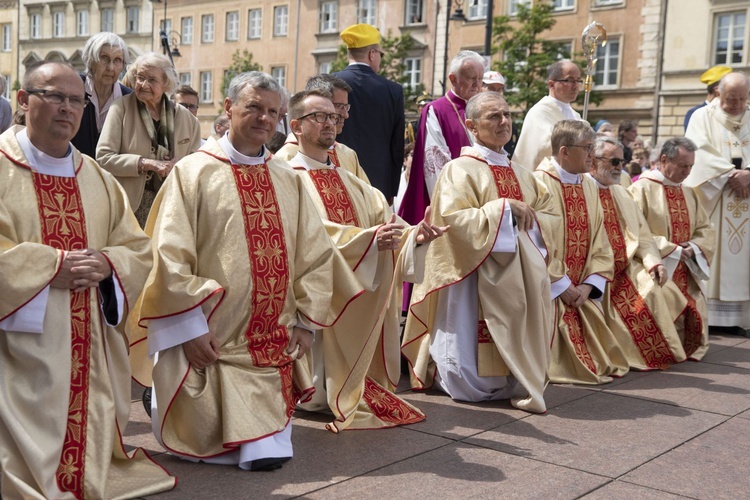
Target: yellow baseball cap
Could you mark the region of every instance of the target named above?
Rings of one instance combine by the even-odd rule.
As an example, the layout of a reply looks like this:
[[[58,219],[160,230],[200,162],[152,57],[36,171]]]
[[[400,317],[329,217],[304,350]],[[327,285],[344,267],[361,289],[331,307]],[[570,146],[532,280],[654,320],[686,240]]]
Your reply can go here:
[[[380,35],[377,29],[371,25],[367,24],[357,24],[348,27],[340,33],[340,37],[349,49],[364,47],[379,44],[380,42]]]
[[[700,78],[701,83],[707,85],[711,85],[721,80],[721,78],[732,71],[732,68],[725,66],[714,66],[703,73]]]

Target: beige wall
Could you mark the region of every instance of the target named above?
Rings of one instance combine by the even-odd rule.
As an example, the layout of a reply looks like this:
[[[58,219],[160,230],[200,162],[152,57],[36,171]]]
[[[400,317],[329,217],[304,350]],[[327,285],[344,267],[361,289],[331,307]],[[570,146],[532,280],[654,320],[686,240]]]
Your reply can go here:
[[[0,4],[0,26],[11,25],[11,44],[10,51],[2,51],[2,46],[0,46],[0,75],[7,77],[7,86],[12,107],[15,112],[16,107],[15,100],[15,92],[12,90],[14,82],[18,79],[18,51],[17,34],[18,30],[17,23],[17,6],[16,2],[7,1]],[[2,36],[2,29],[0,29],[0,36]]]

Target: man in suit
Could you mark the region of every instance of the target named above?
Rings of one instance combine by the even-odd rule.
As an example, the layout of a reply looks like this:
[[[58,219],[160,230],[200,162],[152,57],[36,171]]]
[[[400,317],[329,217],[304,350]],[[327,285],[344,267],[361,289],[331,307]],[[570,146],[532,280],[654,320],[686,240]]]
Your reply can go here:
[[[687,131],[689,121],[695,111],[707,105],[715,98],[719,96],[718,88],[720,80],[726,75],[732,71],[731,67],[719,65],[711,68],[704,72],[701,76],[700,81],[707,86],[707,93],[706,98],[703,103],[693,107],[686,113],[684,120],[684,129]]]
[[[338,135],[337,141],[347,145],[357,152],[360,162],[373,186],[380,189],[390,204],[397,192],[404,155],[404,99],[402,86],[383,77],[378,74],[384,53],[380,46],[380,35],[376,28],[367,24],[356,24],[345,29],[340,36],[348,48],[349,66],[334,75],[348,83],[353,90],[349,95],[350,110],[346,128]]]

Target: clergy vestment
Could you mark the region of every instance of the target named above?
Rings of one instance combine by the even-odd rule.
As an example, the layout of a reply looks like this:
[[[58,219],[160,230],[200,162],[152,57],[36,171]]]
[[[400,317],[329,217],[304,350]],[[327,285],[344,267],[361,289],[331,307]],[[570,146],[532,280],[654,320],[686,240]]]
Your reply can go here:
[[[364,170],[361,166],[356,152],[344,144],[335,142],[328,152],[329,159],[336,167],[341,168],[351,173],[356,177],[368,184],[370,184],[368,177]],[[299,148],[297,139],[293,133],[289,133],[284,144],[273,156],[288,162],[297,155]]]
[[[552,229],[559,217],[552,214],[553,206],[547,190],[527,171],[508,164],[507,156],[480,146],[463,148],[460,157],[448,163],[439,177],[432,206],[433,223],[441,226],[450,224],[450,231],[431,243],[428,250],[425,279],[420,285],[415,285],[401,351],[409,362],[412,389],[427,389],[435,384],[454,399],[472,401],[509,399],[516,408],[541,414],[546,408],[543,396],[550,356],[550,343],[552,336],[552,307],[546,258],[547,250],[542,233]],[[522,200],[536,211],[537,219],[531,232],[515,230],[509,200]]]
[[[513,154],[513,161],[519,165],[533,171],[539,166],[543,159],[552,155],[551,142],[551,136],[555,123],[564,120],[581,120],[580,114],[571,108],[570,104],[564,103],[548,95],[544,97],[537,103],[530,108],[524,119],[520,135]]]
[[[595,299],[601,298],[606,286],[613,276],[614,263],[612,253],[603,224],[603,214],[596,186],[590,178],[565,172],[553,158],[546,158],[534,174],[547,186],[556,205],[557,212],[564,215],[563,230],[554,231],[552,259],[550,266],[553,294],[555,298],[555,318],[556,332],[552,344],[552,357],[549,372],[549,381],[560,383],[599,384],[610,382],[612,376],[621,376],[628,372],[628,363],[614,335],[607,325],[600,305]],[[593,287],[588,299],[578,308],[567,307],[559,296],[571,284],[576,286],[586,283]]]
[[[688,359],[700,360],[708,350],[708,329],[707,306],[703,288],[703,280],[709,276],[709,266],[714,250],[715,236],[707,215],[700,203],[697,195],[692,188],[675,184],[667,180],[659,170],[651,170],[644,173],[629,189],[640,208],[653,234],[669,276],[687,299],[684,322],[678,322],[676,326]],[[689,242],[695,254],[688,265],[681,260],[682,250],[680,243]]]
[[[140,448],[126,453],[122,440],[130,410],[130,374],[126,342],[121,326],[144,283],[152,262],[149,239],[139,228],[125,194],[113,176],[99,168],[96,163],[73,148],[65,159],[51,158],[32,146],[23,127],[12,127],[0,137],[0,308],[0,371],[4,383],[0,396],[0,444],[1,496],[7,498],[119,498],[139,497],[173,488],[175,481]],[[49,286],[62,267],[64,252],[89,248],[102,252],[112,268],[111,277],[82,292]]]
[[[593,180],[597,183],[604,216],[604,225],[614,256],[615,271],[613,280],[607,285],[602,305],[607,324],[616,338],[631,368],[641,370],[664,369],[674,364],[685,360],[685,354],[674,324],[685,308],[686,300],[672,282],[668,281],[661,288],[648,272],[661,263],[661,256],[648,226],[638,206],[625,189],[620,185],[604,186]]]
[[[140,301],[140,326],[148,325],[148,353],[159,354],[153,370],[152,420],[155,434],[166,449],[180,457],[218,463],[233,463],[247,469],[255,459],[292,456],[290,418],[298,402],[310,396],[312,388],[309,354],[296,360],[297,352],[285,353],[295,324],[313,330],[330,322],[361,289],[356,282],[337,275],[350,272],[334,248],[297,174],[263,149],[264,156],[249,158],[235,151],[226,135],[218,141],[210,138],[201,150],[179,161],[158,194],[145,229],[153,233],[155,262]],[[211,331],[219,341],[219,359],[201,370],[191,366],[180,344]],[[332,279],[338,278],[335,297]]]
[[[408,227],[403,234],[398,251],[377,251],[376,230],[390,219],[391,211],[382,193],[344,170],[318,162],[299,152],[289,163],[300,174],[330,236],[367,292],[354,300],[333,326],[324,329],[317,338],[313,354],[316,394],[310,403],[302,404],[301,408],[315,411],[330,408],[336,419],[326,427],[334,433],[347,428],[358,429],[389,427],[419,422],[425,418],[420,411],[394,394],[400,375],[400,333],[401,291],[404,278],[412,282],[421,280],[424,266],[424,254],[429,245],[416,246],[416,231]],[[334,282],[334,294],[338,285]]]
[[[695,111],[691,119],[685,135],[696,143],[698,149],[695,154],[695,164],[683,185],[694,188],[716,231],[715,251],[711,264],[711,276],[707,289],[709,324],[717,326],[738,326],[750,329],[750,230],[750,200],[736,197],[727,185],[729,175],[736,169],[732,159],[737,159],[743,169],[750,169],[750,109],[738,116],[730,116],[721,109],[719,99],[714,99],[710,104]]]

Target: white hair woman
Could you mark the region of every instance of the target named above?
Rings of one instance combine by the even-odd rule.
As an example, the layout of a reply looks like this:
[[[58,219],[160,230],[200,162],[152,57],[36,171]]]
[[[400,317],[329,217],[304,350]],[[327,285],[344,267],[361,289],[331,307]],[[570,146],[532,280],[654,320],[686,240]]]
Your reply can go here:
[[[112,173],[124,188],[139,222],[144,226],[153,200],[163,180],[170,172],[176,161],[198,149],[200,145],[200,125],[196,118],[184,107],[174,105],[168,96],[178,86],[176,74],[169,59],[161,54],[150,52],[138,57],[128,69],[127,74],[128,81],[135,92],[114,103],[106,119],[96,153],[96,158],[102,168]]]

